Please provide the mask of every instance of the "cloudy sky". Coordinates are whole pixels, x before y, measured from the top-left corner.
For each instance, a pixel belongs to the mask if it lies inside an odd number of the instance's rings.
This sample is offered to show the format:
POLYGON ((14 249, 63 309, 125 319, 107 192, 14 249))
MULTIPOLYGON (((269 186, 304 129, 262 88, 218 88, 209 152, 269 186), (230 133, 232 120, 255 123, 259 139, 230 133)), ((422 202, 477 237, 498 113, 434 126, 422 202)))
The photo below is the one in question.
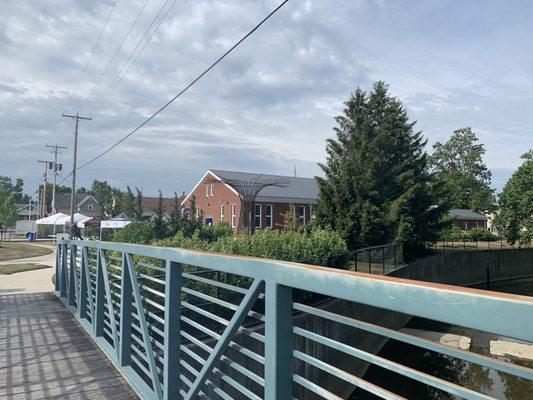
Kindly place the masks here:
MULTIPOLYGON (((153 121, 103 158, 79 171, 78 184, 88 186, 93 179, 104 179, 119 187, 140 186, 148 196, 161 188, 165 194, 189 190, 208 167, 291 175, 295 165, 300 176, 312 176, 320 173, 316 163, 325 159, 324 140, 332 136, 333 118, 342 111, 343 102, 358 85, 367 90, 376 79, 389 82, 392 94, 403 100, 410 116, 429 139, 429 143, 446 140, 452 130, 470 125, 487 148, 486 163, 493 172, 493 187, 500 189, 533 143, 533 3, 529 1, 449 1, 291 0, 286 6, 215 69, 153 121)), ((76 85, 115 0, 1 0, 0 31, 0 175, 25 178, 27 192, 34 192, 42 172, 36 160, 51 157, 44 144, 68 145, 69 149, 59 157, 68 170, 71 166, 73 120, 59 118, 63 112, 93 116, 93 120, 81 123, 78 160, 85 163, 127 133, 167 101, 275 7, 279 0, 218 1, 198 0, 118 0, 77 91, 76 85)))

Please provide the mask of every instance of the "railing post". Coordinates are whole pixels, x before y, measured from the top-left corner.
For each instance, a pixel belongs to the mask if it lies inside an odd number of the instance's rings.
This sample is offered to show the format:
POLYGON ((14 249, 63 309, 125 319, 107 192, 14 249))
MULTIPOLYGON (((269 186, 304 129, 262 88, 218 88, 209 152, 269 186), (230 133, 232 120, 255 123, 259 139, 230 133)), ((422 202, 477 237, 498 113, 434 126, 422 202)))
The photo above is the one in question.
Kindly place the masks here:
MULTIPOLYGON (((97 257, 96 287, 96 294, 95 298, 96 302, 95 307, 94 327, 95 331, 95 337, 103 336, 104 332, 103 330, 104 322, 104 295, 105 291, 102 265, 101 254, 100 250, 98 250, 97 257)), ((112 319, 109 323, 113 323, 112 319)))
POLYGON ((165 284, 164 345, 165 349, 164 354, 164 361, 163 392, 165 400, 176 399, 179 397, 179 365, 180 355, 179 351, 180 347, 180 319, 181 315, 180 308, 180 301, 182 280, 180 264, 167 260, 166 265, 165 280, 165 284))
POLYGON ((288 399, 292 399, 293 363, 292 302, 292 288, 280 285, 273 281, 266 281, 265 311, 266 315, 265 338, 265 400, 288 399))
POLYGON ((62 250, 61 269, 60 290, 60 296, 64 298, 68 297, 67 296, 67 273, 66 273, 68 258, 67 244, 65 243, 63 244, 62 245, 62 250))
POLYGON ((82 246, 81 253, 80 286, 78 304, 78 314, 80 319, 87 319, 87 309, 88 297, 90 289, 87 284, 85 263, 86 264, 88 255, 86 246, 82 246))
POLYGON ((131 280, 129 276, 126 255, 123 251, 122 256, 121 283, 122 290, 121 291, 120 314, 120 345, 119 360, 120 366, 128 366, 131 362, 131 323, 132 301, 132 289, 131 280))
POLYGON ((70 267, 69 280, 68 301, 68 305, 74 308, 76 297, 76 286, 75 282, 76 276, 76 264, 77 250, 77 246, 73 244, 70 248, 70 267))
POLYGON ((372 272, 371 269, 372 267, 371 260, 372 262, 371 257, 371 250, 366 251, 368 252, 368 260, 369 274, 373 273, 372 272))
POLYGON ((56 246, 56 258, 55 279, 55 290, 57 293, 60 289, 60 271, 61 261, 62 247, 58 242, 56 246))
POLYGON ((383 247, 382 250, 382 262, 383 274, 384 276, 386 272, 385 269, 385 247, 383 247))

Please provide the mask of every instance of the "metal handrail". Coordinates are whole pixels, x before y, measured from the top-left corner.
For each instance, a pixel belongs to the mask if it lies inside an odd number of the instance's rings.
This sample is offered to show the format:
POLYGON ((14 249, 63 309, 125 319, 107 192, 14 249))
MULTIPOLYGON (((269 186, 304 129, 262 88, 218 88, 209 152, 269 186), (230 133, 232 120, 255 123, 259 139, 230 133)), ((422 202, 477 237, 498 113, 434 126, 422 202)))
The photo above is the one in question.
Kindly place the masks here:
MULTIPOLYGON (((338 340, 292 326, 294 319, 309 316, 364 329, 448 354, 446 350, 406 334, 396 335, 389 329, 320 310, 321 305, 306 306, 293 301, 293 290, 306 291, 332 298, 484 331, 533 343, 533 297, 490 292, 303 264, 190 250, 118 243, 68 240, 58 242, 56 265, 56 294, 71 307, 81 322, 141 397, 146 399, 203 398, 212 392, 226 398, 250 397, 272 399, 288 399, 293 397, 293 378, 306 391, 332 393, 325 380, 313 383, 303 370, 293 370, 294 361, 310 364, 328 374, 376 394, 387 392, 361 379, 293 346, 295 337, 339 350, 350 356, 389 367, 398 372, 440 389, 474 399, 481 399, 485 396, 362 351, 338 340), (190 268, 198 268, 245 278, 246 285, 210 283, 208 278, 200 278, 195 289, 185 288, 183 282, 190 268), (110 279, 105 257, 108 251, 120 254, 120 278, 110 279), (219 293, 209 294, 219 286, 236 290, 242 297, 232 303, 229 298, 219 298, 219 293), (154 272, 158 282, 137 278, 137 265, 154 272), (240 357, 264 360, 264 369, 252 370, 250 364, 234 356, 240 357), (184 345, 194 356, 190 362, 181 359, 180 349, 184 345), (195 306, 182 296, 196 297, 204 302, 195 306), (152 267, 148 260, 161 260, 166 267, 152 267), (245 320, 256 318, 253 330, 246 329, 245 320), (136 331, 134 355, 131 342, 132 326, 136 331), (223 316, 217 314, 216 308, 225 308, 223 316), (212 323, 224 329, 219 331, 213 328, 212 323), (194 369, 190 363, 194 361, 200 365, 194 369), (261 313, 254 310, 255 306, 261 306, 261 313), (206 301, 213 309, 205 310, 206 301), (245 345, 238 341, 246 337, 245 345), (158 302, 149 296, 157 296, 158 302)), ((472 353, 451 352, 454 355, 522 377, 533 380, 533 369, 513 366, 472 353)))

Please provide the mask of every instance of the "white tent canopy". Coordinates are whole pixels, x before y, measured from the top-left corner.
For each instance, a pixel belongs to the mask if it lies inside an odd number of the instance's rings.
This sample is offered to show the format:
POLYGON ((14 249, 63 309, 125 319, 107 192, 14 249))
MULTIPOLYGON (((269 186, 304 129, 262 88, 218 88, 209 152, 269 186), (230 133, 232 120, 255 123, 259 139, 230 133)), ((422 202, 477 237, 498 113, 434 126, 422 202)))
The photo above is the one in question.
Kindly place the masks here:
MULTIPOLYGON (((88 216, 78 221, 77 222, 77 226, 80 228, 85 228, 85 223, 93 219, 93 217, 88 217, 88 216)), ((75 215, 76 217, 76 214, 75 215)))
POLYGON ((110 219, 101 221, 100 226, 100 241, 102 238, 102 230, 108 228, 114 229, 118 229, 123 228, 132 222, 130 218, 124 213, 122 213, 110 219))
POLYGON ((64 225, 65 218, 69 219, 69 216, 65 214, 61 213, 56 213, 58 214, 51 215, 47 217, 39 219, 35 221, 36 225, 64 225))
MULTIPOLYGON (((83 221, 84 222, 90 219, 92 219, 80 213, 75 213, 74 216, 74 223, 82 222, 83 221)), ((60 219, 57 224, 58 225, 70 224, 70 216, 68 215, 64 215, 64 218, 60 219)))
POLYGON ((108 220, 103 220, 105 221, 101 221, 101 225, 99 226, 103 229, 104 228, 123 228, 133 221, 108 220))

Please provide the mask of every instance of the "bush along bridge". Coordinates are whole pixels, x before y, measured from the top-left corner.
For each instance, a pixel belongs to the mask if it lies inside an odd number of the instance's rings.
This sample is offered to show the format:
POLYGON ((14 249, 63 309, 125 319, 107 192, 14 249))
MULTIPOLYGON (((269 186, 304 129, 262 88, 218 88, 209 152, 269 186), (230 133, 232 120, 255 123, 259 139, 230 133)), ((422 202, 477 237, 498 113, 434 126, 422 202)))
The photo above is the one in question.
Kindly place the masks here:
POLYGON ((371 310, 370 314, 389 313, 400 316, 416 316, 504 336, 529 343, 533 342, 533 298, 410 280, 398 277, 380 276, 301 264, 177 249, 115 243, 68 240, 60 240, 57 249, 55 292, 126 379, 138 396, 144 399, 344 399, 357 387, 383 399, 402 399, 397 395, 364 380, 361 365, 373 364, 459 397, 469 399, 489 399, 487 395, 383 358, 354 344, 367 337, 400 341, 526 380, 533 380, 533 369, 428 340, 355 317, 362 314, 352 310, 371 310), (352 306, 333 307, 332 303, 352 306))

